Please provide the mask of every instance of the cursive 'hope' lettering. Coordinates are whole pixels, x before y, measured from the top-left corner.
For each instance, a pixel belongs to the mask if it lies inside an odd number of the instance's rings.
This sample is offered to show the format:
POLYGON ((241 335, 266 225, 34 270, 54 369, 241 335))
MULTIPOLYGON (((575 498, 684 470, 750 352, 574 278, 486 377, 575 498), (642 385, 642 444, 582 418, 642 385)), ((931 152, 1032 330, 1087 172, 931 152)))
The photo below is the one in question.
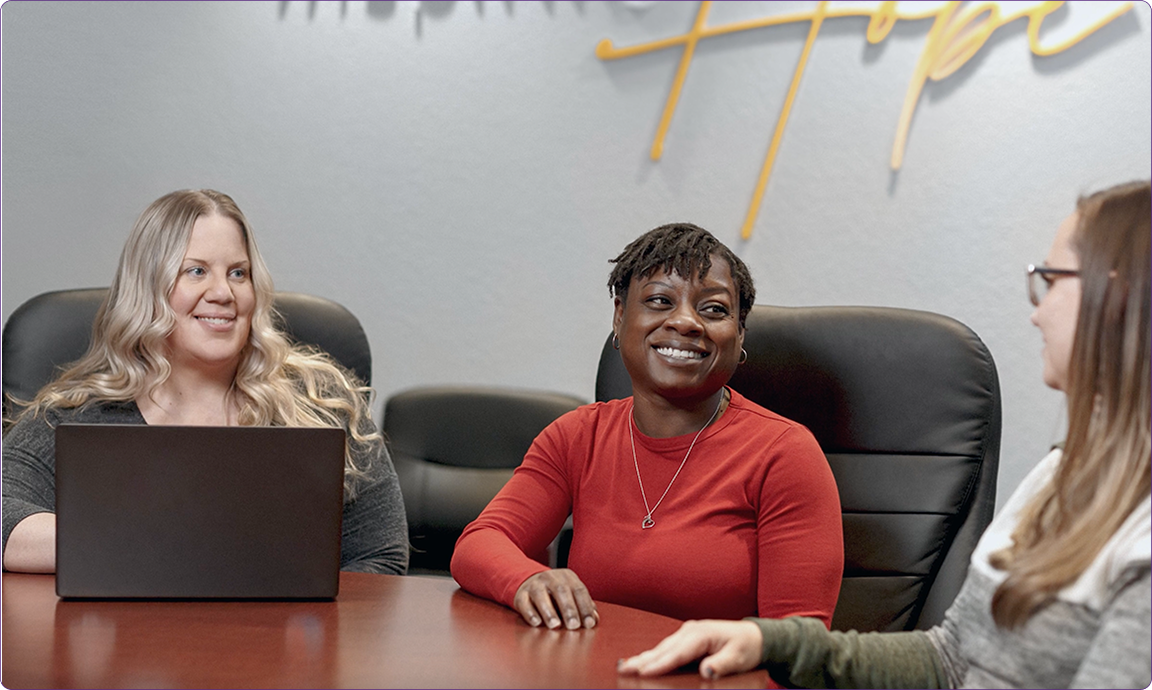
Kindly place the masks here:
POLYGON ((996 29, 1014 20, 1027 17, 1029 46, 1034 55, 1045 56, 1062 52, 1129 10, 1133 4, 1129 1, 1066 41, 1047 47, 1040 45, 1039 33, 1043 19, 1065 3, 1057 1, 1044 2, 1015 12, 1003 13, 997 3, 977 4, 958 13, 961 1, 948 2, 934 10, 915 13, 897 11, 897 1, 882 2, 875 10, 855 7, 829 9, 828 2, 818 2, 813 11, 772 16, 711 27, 705 25, 712 2, 708 0, 701 3, 691 29, 685 34, 625 48, 616 48, 608 38, 596 46, 596 56, 603 60, 614 60, 683 45, 683 53, 651 149, 651 158, 656 161, 662 157, 665 136, 672 120, 697 43, 702 39, 761 27, 810 21, 810 29, 778 120, 741 232, 743 239, 750 238, 785 127, 813 44, 825 18, 856 16, 870 17, 865 38, 873 45, 884 40, 898 20, 919 20, 935 17, 907 91, 898 123, 891 159, 892 170, 901 168, 913 114, 927 80, 939 81, 951 75, 975 55, 996 29))

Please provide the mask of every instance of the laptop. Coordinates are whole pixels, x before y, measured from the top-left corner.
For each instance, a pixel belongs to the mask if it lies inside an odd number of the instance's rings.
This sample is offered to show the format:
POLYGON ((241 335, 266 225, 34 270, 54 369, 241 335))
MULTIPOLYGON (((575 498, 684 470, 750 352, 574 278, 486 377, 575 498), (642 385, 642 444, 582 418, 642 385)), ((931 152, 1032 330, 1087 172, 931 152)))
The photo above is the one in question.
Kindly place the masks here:
POLYGON ((63 598, 294 599, 333 599, 338 593, 344 465, 344 430, 335 428, 229 427, 62 424, 56 428, 56 592, 63 598))

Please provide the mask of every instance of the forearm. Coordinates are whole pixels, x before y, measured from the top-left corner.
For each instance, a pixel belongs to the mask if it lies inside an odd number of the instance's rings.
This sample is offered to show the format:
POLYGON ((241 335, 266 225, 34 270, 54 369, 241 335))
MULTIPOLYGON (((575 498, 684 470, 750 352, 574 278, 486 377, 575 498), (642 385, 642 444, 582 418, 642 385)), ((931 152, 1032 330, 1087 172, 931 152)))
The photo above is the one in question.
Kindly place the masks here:
POLYGON ((407 571, 409 557, 407 545, 395 545, 376 553, 347 562, 341 565, 341 570, 347 572, 360 572, 376 574, 405 575, 407 571))
POLYGON ((548 441, 549 426, 533 444, 520 467, 476 519, 466 527, 455 547, 451 564, 452 575, 463 588, 472 593, 513 607, 517 589, 530 577, 547 569, 547 547, 560 530, 571 509, 572 501, 562 468, 564 454, 548 441))
POLYGON ((513 607, 515 595, 520 585, 531 576, 549 569, 548 566, 529 557, 499 529, 478 526, 474 522, 465 531, 456 545, 451 562, 451 573, 462 588, 471 593, 513 607))
POLYGON ((5 545, 3 556, 4 570, 35 573, 55 573, 55 551, 56 519, 53 513, 43 512, 33 514, 22 520, 13 528, 5 545))
POLYGON ((402 575, 407 573, 409 555, 407 518, 398 481, 386 452, 381 454, 374 462, 373 478, 361 488, 355 500, 345 505, 342 524, 341 569, 347 571, 402 575))
POLYGON ((399 517, 389 510, 373 524, 364 515, 358 518, 355 525, 346 525, 342 541, 341 571, 402 575, 407 573, 409 555, 406 519, 401 508, 399 517))
POLYGON ((924 632, 884 633, 829 632, 818 619, 797 617, 783 619, 749 619, 760 626, 763 637, 762 662, 774 680, 790 686, 812 688, 937 688, 948 687, 939 656, 924 632))
MULTIPOLYGON (((2 503, 4 566, 9 567, 10 550, 15 564, 25 560, 20 555, 46 554, 51 556, 48 572, 54 569, 55 518, 43 517, 54 513, 55 505, 54 443, 55 433, 53 426, 46 419, 39 417, 24 417, 11 428, 3 438, 3 499, 2 503), (30 530, 23 538, 16 533, 30 530), (15 543, 9 544, 14 537, 15 543)), ((42 571, 44 565, 42 557, 37 559, 42 571)))

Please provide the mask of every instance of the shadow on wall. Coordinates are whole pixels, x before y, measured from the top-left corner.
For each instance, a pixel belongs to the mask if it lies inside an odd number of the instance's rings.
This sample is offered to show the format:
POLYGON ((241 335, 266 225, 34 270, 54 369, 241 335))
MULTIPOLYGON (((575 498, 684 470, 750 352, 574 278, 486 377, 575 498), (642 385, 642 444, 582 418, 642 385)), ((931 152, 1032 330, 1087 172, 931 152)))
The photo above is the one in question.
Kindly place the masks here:
MULTIPOLYGON (((1031 55, 1033 65, 1037 73, 1046 75, 1063 73, 1071 70, 1124 40, 1137 36, 1142 32, 1137 10, 1140 6, 1148 6, 1138 1, 1130 12, 1126 12, 1088 36, 1077 45, 1075 50, 1066 51, 1047 57, 1031 55)), ((1059 23, 1065 21, 1068 15, 1068 6, 1064 5, 1049 17, 1059 23)))
MULTIPOLYGON (((281 0, 279 4, 279 16, 282 20, 287 16, 289 9, 292 5, 307 5, 307 12, 309 20, 314 19, 317 6, 320 4, 318 0, 311 0, 306 3, 297 3, 290 0, 281 0)), ((384 5, 388 6, 387 13, 389 17, 394 10, 395 2, 376 2, 368 1, 369 8, 368 13, 373 14, 373 5, 384 5)), ((340 8, 340 15, 343 19, 347 14, 347 0, 340 0, 339 4, 340 8)))
MULTIPOLYGON (((428 16, 438 19, 445 18, 452 13, 457 2, 453 0, 418 0, 405 3, 416 7, 414 12, 416 36, 421 36, 423 17, 428 16)), ((400 3, 395 0, 369 0, 366 4, 366 13, 370 18, 385 21, 390 20, 396 15, 397 7, 400 3)), ((281 0, 279 4, 279 18, 284 19, 294 6, 307 6, 307 15, 310 20, 314 20, 318 4, 332 4, 315 0, 300 2, 292 0, 281 0)), ((552 0, 541 0, 541 4, 549 15, 554 15, 556 2, 552 0)), ((482 0, 474 0, 473 5, 479 17, 484 15, 487 3, 482 0)), ((501 3, 507 15, 513 16, 516 3, 511 0, 505 0, 501 3)), ((340 0, 340 18, 347 17, 348 5, 347 0, 340 0)), ((584 0, 573 0, 572 4, 578 12, 582 13, 584 8, 584 0)), ((634 9, 643 9, 651 3, 624 3, 634 9)))
MULTIPOLYGON (((413 14, 415 34, 418 38, 422 36, 424 17, 431 17, 437 21, 446 18, 451 14, 458 3, 454 0, 410 0, 402 3, 395 0, 369 0, 366 4, 366 13, 372 20, 389 21, 396 15, 398 6, 403 4, 415 7, 413 14)), ((309 21, 315 20, 318 5, 336 4, 317 0, 308 0, 304 2, 289 0, 280 0, 278 13, 281 20, 288 16, 293 7, 305 6, 309 21)), ((540 3, 549 15, 554 15, 556 2, 552 0, 541 0, 540 3)), ((511 0, 504 0, 501 4, 508 16, 513 16, 516 3, 511 0)), ((483 17, 487 4, 481 0, 474 0, 473 5, 478 16, 483 17)), ((348 0, 339 0, 339 15, 342 20, 348 15, 348 0)), ((637 10, 645 9, 652 2, 626 2, 630 9, 637 10)), ((571 0, 577 12, 583 14, 585 0, 571 0)))
MULTIPOLYGON (((1073 49, 1047 56, 1031 54, 1032 63, 1036 73, 1048 75, 1060 74, 1074 69, 1106 49, 1115 47, 1123 40, 1141 34, 1140 23, 1134 11, 1128 11, 1080 40, 1073 49)), ((941 81, 929 80, 924 89, 925 96, 933 103, 944 100, 966 83, 985 61, 988 55, 1005 43, 1016 40, 1027 40, 1028 21, 1017 19, 994 33, 972 58, 953 74, 941 81)), ((1066 3, 1045 18, 1044 33, 1049 35, 1067 21, 1070 14, 1066 3)))

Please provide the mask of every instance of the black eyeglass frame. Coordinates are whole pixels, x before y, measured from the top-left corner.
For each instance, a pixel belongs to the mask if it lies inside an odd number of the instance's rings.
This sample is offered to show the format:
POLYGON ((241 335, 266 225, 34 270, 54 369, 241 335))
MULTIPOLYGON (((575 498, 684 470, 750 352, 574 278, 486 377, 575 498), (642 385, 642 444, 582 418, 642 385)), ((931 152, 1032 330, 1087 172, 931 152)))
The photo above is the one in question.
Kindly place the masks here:
POLYGON ((1034 306, 1038 306, 1043 298, 1037 294, 1035 282, 1035 276, 1039 275, 1050 287, 1054 280, 1061 277, 1080 277, 1080 270, 1053 268, 1029 264, 1027 267, 1027 285, 1029 300, 1034 306))

